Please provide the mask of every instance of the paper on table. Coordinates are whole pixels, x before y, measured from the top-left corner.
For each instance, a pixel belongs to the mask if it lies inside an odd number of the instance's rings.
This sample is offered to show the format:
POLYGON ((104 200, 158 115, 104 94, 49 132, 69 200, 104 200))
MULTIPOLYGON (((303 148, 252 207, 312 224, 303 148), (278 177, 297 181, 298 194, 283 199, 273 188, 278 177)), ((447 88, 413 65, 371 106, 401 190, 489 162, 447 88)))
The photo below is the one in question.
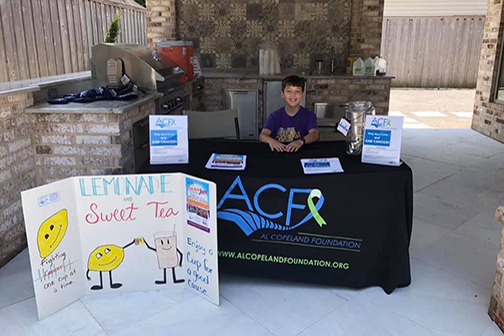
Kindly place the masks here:
POLYGON ((205 166, 208 169, 234 170, 244 170, 246 165, 246 155, 232 154, 221 154, 213 153, 205 166))
POLYGON ((305 174, 312 174, 333 173, 339 173, 344 171, 338 158, 321 158, 319 159, 301 159, 301 163, 305 174))

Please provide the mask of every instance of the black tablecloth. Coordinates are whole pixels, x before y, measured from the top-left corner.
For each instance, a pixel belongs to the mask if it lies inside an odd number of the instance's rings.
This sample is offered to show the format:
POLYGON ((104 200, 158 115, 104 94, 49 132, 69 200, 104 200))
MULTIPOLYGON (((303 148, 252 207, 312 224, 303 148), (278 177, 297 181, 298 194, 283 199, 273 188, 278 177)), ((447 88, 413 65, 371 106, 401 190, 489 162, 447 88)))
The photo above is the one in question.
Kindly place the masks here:
POLYGON ((231 273, 359 288, 379 285, 389 294, 397 287, 407 286, 411 283, 409 254, 413 208, 412 173, 410 167, 404 163, 399 167, 392 167, 362 164, 359 157, 351 157, 345 154, 343 142, 331 142, 317 143, 305 146, 296 153, 271 152, 267 144, 244 142, 190 140, 190 163, 185 165, 142 165, 140 173, 182 172, 213 181, 217 184, 219 264, 220 271, 231 273), (247 154, 246 171, 223 171, 206 169, 205 165, 212 153, 247 154), (304 175, 300 159, 338 157, 345 172, 338 174, 304 175), (308 204, 310 199, 316 211, 311 211, 308 204), (321 192, 309 196, 314 189, 321 192), (323 221, 317 220, 317 212, 323 221))

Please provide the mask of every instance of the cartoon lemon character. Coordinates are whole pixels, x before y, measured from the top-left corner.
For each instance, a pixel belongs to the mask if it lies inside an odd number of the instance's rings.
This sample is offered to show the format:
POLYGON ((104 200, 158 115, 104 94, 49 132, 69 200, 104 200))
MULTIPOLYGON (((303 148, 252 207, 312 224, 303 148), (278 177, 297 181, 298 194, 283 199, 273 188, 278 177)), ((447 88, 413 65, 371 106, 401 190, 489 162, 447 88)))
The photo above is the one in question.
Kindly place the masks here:
POLYGON ((41 224, 38 231, 37 240, 39 252, 41 258, 45 258, 51 254, 58 247, 62 240, 66 232, 68 224, 67 210, 63 209, 58 212, 50 217, 41 224))
POLYGON ((96 248, 90 253, 88 260, 88 269, 86 275, 88 280, 92 280, 89 276, 89 271, 94 271, 99 272, 100 278, 100 285, 95 285, 90 288, 93 290, 99 290, 103 289, 103 285, 102 272, 109 272, 109 276, 110 288, 115 289, 119 288, 123 285, 120 283, 113 283, 112 276, 112 271, 120 265, 124 259, 124 249, 125 249, 135 243, 135 240, 122 247, 115 245, 103 245, 96 248))

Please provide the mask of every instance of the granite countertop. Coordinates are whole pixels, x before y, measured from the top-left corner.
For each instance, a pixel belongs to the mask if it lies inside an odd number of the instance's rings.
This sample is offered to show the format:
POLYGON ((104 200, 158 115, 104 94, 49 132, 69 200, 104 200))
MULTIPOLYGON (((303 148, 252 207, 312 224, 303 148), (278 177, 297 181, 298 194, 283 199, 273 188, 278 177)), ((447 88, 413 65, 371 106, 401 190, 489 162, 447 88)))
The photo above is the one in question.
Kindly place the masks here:
POLYGON ((124 112, 125 110, 133 108, 144 103, 158 98, 162 96, 162 93, 154 92, 145 94, 134 100, 128 101, 99 101, 88 103, 50 104, 46 102, 37 104, 29 108, 26 108, 26 113, 109 113, 120 114, 124 112))
POLYGON ((211 79, 214 78, 231 78, 252 79, 275 80, 281 80, 287 76, 296 74, 302 76, 307 79, 331 79, 335 78, 342 79, 356 78, 363 79, 392 79, 396 76, 385 75, 387 76, 355 76, 344 73, 336 74, 332 74, 312 75, 308 74, 304 71, 286 70, 281 73, 283 74, 273 75, 260 75, 256 69, 226 69, 206 68, 202 68, 202 77, 211 79))
POLYGON ((23 93, 28 92, 38 91, 42 88, 53 85, 57 85, 67 83, 79 81, 86 80, 91 78, 91 71, 83 71, 85 72, 80 72, 61 75, 44 77, 11 82, 0 83, 0 96, 7 95, 23 93))

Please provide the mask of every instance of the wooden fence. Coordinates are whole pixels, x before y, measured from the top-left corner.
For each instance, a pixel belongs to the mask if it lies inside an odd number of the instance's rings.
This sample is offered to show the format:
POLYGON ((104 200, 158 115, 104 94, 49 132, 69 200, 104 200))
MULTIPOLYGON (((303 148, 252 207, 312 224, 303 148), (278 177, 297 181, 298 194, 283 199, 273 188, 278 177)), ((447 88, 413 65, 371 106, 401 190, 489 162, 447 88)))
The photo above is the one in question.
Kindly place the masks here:
POLYGON ((387 61, 387 73, 396 76, 392 86, 407 87, 415 87, 472 88, 476 87, 477 78, 485 21, 485 17, 479 16, 477 17, 417 17, 407 18, 385 17, 383 21, 382 43, 381 52, 383 56, 387 61))
POLYGON ((1 17, 0 34, 0 82, 13 81, 90 70, 91 47, 96 43, 103 42, 110 23, 117 11, 121 13, 121 32, 118 42, 143 44, 147 44, 146 23, 146 13, 145 9, 104 0, 0 0, 0 13, 1 17))

